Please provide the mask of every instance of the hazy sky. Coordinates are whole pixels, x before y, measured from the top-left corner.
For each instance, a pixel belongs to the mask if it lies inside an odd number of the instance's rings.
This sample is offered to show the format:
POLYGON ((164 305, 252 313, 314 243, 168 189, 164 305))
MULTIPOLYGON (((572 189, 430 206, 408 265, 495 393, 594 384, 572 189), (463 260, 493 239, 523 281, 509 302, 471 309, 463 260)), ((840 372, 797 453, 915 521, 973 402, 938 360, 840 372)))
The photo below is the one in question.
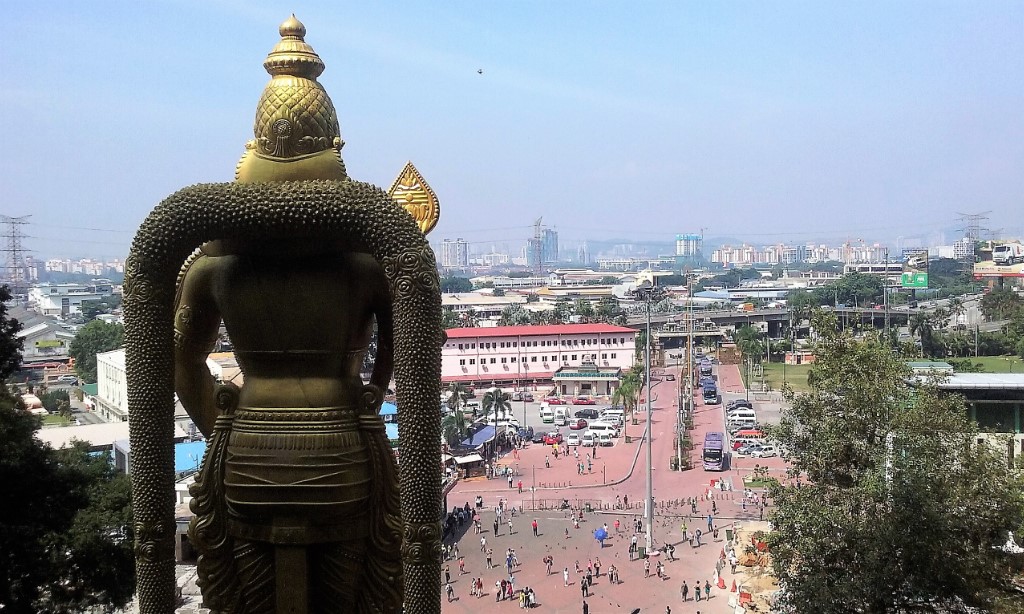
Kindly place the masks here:
POLYGON ((125 256, 135 228, 158 201, 181 186, 229 180, 251 130, 255 105, 268 76, 260 64, 278 39, 277 26, 293 10, 307 27, 307 39, 328 65, 321 79, 338 110, 350 176, 388 187, 407 159, 413 160, 442 200, 442 220, 430 239, 461 236, 483 243, 517 243, 539 215, 567 239, 623 237, 669 240, 679 231, 735 236, 757 243, 816 237, 882 239, 929 233, 954 226, 955 212, 992 211, 989 227, 1024 233, 1024 1, 1010 2, 539 2, 335 2, 251 3, 238 2, 5 2, 4 33, 0 38, 0 107, 5 125, 0 157, 0 214, 32 216, 25 245, 41 256, 125 256))

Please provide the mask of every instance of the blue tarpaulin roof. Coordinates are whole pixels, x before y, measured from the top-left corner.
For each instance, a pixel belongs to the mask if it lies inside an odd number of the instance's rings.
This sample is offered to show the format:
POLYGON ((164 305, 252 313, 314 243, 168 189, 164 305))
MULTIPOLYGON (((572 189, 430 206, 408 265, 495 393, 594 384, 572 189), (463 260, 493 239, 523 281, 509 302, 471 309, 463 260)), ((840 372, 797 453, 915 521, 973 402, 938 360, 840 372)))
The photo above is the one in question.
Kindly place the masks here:
POLYGON ((174 447, 175 467, 175 472, 183 472, 197 469, 201 462, 206 449, 206 441, 196 441, 176 444, 174 447))
POLYGON ((388 402, 383 402, 380 411, 380 415, 397 415, 397 408, 395 404, 388 402))
POLYGON ((495 426, 485 426, 479 431, 475 433, 465 440, 463 441, 461 445, 466 446, 475 446, 480 445, 494 438, 495 434, 495 426))
POLYGON ((385 428, 387 437, 391 441, 397 441, 399 437, 398 432, 398 427, 397 423, 385 423, 385 428))

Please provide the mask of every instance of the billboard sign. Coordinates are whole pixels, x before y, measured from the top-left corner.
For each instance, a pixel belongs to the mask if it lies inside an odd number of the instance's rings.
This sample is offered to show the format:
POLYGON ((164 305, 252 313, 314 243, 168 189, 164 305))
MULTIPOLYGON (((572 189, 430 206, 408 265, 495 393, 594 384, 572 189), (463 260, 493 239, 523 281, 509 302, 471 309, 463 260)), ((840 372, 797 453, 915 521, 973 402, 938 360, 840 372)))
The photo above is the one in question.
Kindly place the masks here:
MULTIPOLYGON (((990 259, 982 260, 974 265, 973 275, 975 279, 1005 277, 1024 277, 1024 246, 1016 242, 993 245, 990 259)), ((987 249, 983 254, 989 256, 987 249)))
POLYGON ((900 284, 901 288, 920 289, 928 288, 928 253, 927 249, 909 249, 903 251, 903 261, 904 265, 900 284))

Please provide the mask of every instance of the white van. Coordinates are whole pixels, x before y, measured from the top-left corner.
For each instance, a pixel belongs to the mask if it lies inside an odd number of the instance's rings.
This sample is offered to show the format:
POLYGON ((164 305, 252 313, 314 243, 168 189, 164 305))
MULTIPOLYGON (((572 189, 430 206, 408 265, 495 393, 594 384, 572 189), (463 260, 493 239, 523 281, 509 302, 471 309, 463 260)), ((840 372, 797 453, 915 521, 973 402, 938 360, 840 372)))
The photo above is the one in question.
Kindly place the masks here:
POLYGON ((589 431, 596 435, 607 434, 611 437, 618 437, 618 429, 612 424, 601 422, 593 422, 589 424, 589 431))
POLYGON ((740 409, 737 409, 729 413, 727 418, 727 422, 732 423, 744 421, 756 421, 756 412, 751 409, 744 408, 740 409))
POLYGON ((557 406, 554 410, 554 420, 556 424, 563 426, 568 425, 569 421, 569 408, 565 406, 557 406))
POLYGON ((607 433, 601 433, 598 437, 598 442, 600 446, 613 446, 614 442, 613 438, 607 433))
POLYGON ((597 438, 596 440, 595 434, 587 430, 583 435, 581 439, 581 446, 586 447, 592 447, 596 446, 597 438))
POLYGON ((550 407, 542 407, 540 411, 540 418, 542 423, 554 423, 554 413, 550 407))
POLYGON ((606 421, 621 424, 624 422, 624 410, 617 408, 608 408, 602 412, 601 417, 602 421, 606 421))

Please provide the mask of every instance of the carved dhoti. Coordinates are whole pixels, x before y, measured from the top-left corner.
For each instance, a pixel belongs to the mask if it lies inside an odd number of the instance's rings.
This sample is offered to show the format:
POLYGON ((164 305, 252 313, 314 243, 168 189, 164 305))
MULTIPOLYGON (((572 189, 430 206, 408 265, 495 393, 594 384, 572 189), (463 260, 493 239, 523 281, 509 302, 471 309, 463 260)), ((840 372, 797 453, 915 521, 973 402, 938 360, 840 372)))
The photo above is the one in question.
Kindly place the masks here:
POLYGON ((228 517, 228 529, 233 537, 284 545, 300 545, 360 539, 366 537, 373 474, 367 447, 359 432, 356 409, 332 407, 328 408, 267 409, 238 408, 227 444, 224 472, 224 491, 228 517))

